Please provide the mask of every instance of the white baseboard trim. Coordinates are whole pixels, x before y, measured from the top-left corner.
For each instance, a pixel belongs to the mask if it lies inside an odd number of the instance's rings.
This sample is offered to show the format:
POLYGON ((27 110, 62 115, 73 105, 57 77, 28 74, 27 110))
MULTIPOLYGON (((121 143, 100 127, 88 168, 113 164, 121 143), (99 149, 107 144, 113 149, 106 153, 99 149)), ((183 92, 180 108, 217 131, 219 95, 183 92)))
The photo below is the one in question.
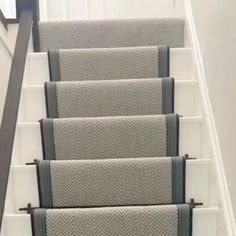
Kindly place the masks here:
POLYGON ((209 136, 212 149, 212 152, 214 160, 215 161, 217 170, 216 170, 218 177, 222 204, 222 208, 224 215, 226 223, 227 233, 228 236, 236 236, 236 227, 232 205, 232 204, 228 187, 223 163, 222 154, 220 149, 219 140, 217 132, 214 118, 211 104, 208 91, 206 80, 205 72, 198 38, 193 16, 192 12, 192 8, 190 0, 186 0, 185 2, 186 18, 189 29, 189 35, 193 50, 194 61, 196 65, 196 67, 198 78, 199 86, 203 102, 204 113, 209 131, 209 136))

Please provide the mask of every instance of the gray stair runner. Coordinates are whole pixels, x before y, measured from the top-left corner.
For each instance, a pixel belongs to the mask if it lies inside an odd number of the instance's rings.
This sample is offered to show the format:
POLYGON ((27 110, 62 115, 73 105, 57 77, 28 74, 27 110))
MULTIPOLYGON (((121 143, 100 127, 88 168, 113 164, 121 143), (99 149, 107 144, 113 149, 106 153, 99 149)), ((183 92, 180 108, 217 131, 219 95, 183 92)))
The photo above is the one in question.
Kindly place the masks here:
POLYGON ((115 48, 82 49, 52 50, 48 51, 48 56, 50 68, 50 79, 53 81, 73 81, 96 80, 105 80, 128 79, 150 78, 165 77, 169 77, 169 47, 165 46, 152 46, 148 47, 115 48))
POLYGON ((179 120, 178 115, 171 114, 169 115, 131 116, 127 117, 113 117, 89 118, 45 119, 41 120, 41 125, 42 139, 44 150, 44 159, 49 160, 63 160, 86 159, 102 159, 125 158, 151 157, 174 156, 178 156, 178 144, 179 120))
POLYGON ((88 236, 109 236, 113 235, 122 236, 191 236, 191 224, 192 208, 188 205, 167 205, 165 206, 128 207, 97 208, 85 209, 36 209, 32 214, 32 223, 35 236, 75 236, 79 235, 88 236))
POLYGON ((185 159, 181 157, 154 157, 152 158, 97 160, 63 161, 40 161, 38 164, 39 187, 41 199, 41 207, 45 208, 62 207, 121 206, 142 205, 175 204, 184 203, 185 179, 185 159))
POLYGON ((40 50, 43 51, 47 51, 51 49, 61 49, 84 48, 103 48, 126 47, 152 46, 165 45, 172 47, 184 47, 184 33, 185 21, 181 18, 157 18, 155 19, 127 19, 105 20, 94 20, 72 21, 39 22, 40 50))
POLYGON ((48 118, 40 120, 44 160, 37 161, 37 171, 40 200, 40 209, 33 209, 31 213, 33 236, 151 236, 192 236, 192 209, 194 204, 185 204, 185 173, 186 158, 178 157, 179 143, 179 116, 174 114, 174 78, 169 78, 169 47, 183 47, 185 20, 181 18, 163 18, 161 19, 128 19, 39 22, 40 50, 48 52, 51 82, 45 84, 46 105, 48 118))
POLYGON ((173 113, 174 97, 174 79, 170 78, 160 78, 158 79, 144 79, 97 81, 75 82, 47 82, 45 85, 47 112, 48 118, 91 117, 116 116, 130 116, 141 115, 164 114, 173 113))

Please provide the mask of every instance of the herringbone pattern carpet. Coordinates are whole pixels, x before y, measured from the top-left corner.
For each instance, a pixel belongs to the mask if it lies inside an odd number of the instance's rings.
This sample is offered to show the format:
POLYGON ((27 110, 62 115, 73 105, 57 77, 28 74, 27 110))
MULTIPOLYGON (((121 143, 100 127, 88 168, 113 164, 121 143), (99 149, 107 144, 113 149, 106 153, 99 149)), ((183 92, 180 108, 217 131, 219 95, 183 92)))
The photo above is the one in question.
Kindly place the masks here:
POLYGON ((78 81, 101 80, 112 80, 133 79, 146 78, 169 77, 169 46, 151 46, 149 47, 135 47, 113 48, 103 48, 79 49, 49 50, 48 57, 50 68, 51 81, 78 81))
POLYGON ((129 19, 107 20, 70 21, 40 22, 39 23, 40 47, 41 51, 47 51, 51 49, 61 49, 84 48, 103 48, 126 47, 153 46, 162 45, 167 45, 171 47, 184 47, 184 27, 185 23, 183 18, 165 18, 159 19, 129 19))
POLYGON ((59 160, 67 159, 68 160, 85 158, 83 159, 98 159, 121 158, 166 156, 167 152, 166 151, 167 140, 166 133, 166 120, 165 116, 156 117, 149 116, 147 117, 126 117, 104 118, 68 119, 59 119, 54 121, 54 138, 56 157, 59 160))
POLYGON ((47 234, 49 236, 73 236, 77 235, 92 236, 106 236, 115 235, 119 236, 123 235, 132 236, 143 236, 145 235, 154 236, 158 235, 163 236, 174 236, 178 235, 178 210, 176 206, 156 206, 154 207, 128 207, 114 208, 92 209, 81 209, 59 210, 47 210, 46 216, 47 234))
POLYGON ((46 85, 47 94, 56 102, 51 106, 49 101, 47 104, 48 110, 51 118, 88 117, 121 116, 149 115, 156 114, 162 114, 166 111, 172 114, 173 100, 173 86, 172 79, 168 78, 163 79, 155 79, 121 80, 123 81, 116 80, 108 81, 74 82, 48 82, 46 85), (171 101, 168 107, 164 107, 163 100, 170 99, 171 101), (57 106, 57 114, 53 116, 52 112, 55 108, 55 103, 57 106), (51 84, 55 83, 56 92, 53 93, 51 84), (171 81, 165 83, 166 80, 171 81), (164 94, 163 90, 166 91, 164 94))
POLYGON ((133 19, 44 22, 39 22, 40 46, 41 51, 48 51, 49 66, 51 82, 45 84, 47 112, 48 118, 40 120, 44 156, 44 160, 37 162, 37 170, 40 204, 44 209, 34 209, 32 213, 33 236, 191 236, 192 206, 187 204, 182 205, 185 201, 185 189, 186 159, 178 156, 179 144, 179 116, 174 113, 174 80, 168 77, 171 71, 169 47, 184 47, 184 20, 180 18, 163 18, 161 19, 133 19))
MULTIPOLYGON (((53 135, 47 135, 48 127, 43 124, 47 122, 47 119, 43 120, 42 125, 43 139, 44 147, 48 143, 54 143, 55 153, 55 157, 49 157, 47 154, 47 150, 45 150, 46 158, 60 160, 89 159, 101 159, 124 158, 149 157, 169 156, 168 146, 175 146, 178 140, 178 123, 175 115, 156 115, 152 116, 141 116, 119 117, 91 118, 87 118, 53 119, 53 135), (174 118, 169 124, 167 121, 168 116, 174 118)), ((175 150, 170 154, 178 155, 175 150)))
POLYGON ((155 78, 159 77, 159 62, 158 47, 140 47, 136 48, 125 48, 103 49, 60 50, 59 53, 60 68, 61 80, 65 81, 72 80, 70 81, 85 80, 109 80, 126 79, 151 78, 155 78))
MULTIPOLYGON (((148 204, 148 205, 176 203, 174 199, 174 194, 173 189, 179 186, 184 186, 184 181, 181 177, 177 180, 173 180, 174 176, 173 172, 181 172, 181 169, 173 169, 172 158, 162 157, 158 158, 123 159, 105 160, 73 161, 50 161, 50 178, 46 184, 44 180, 40 187, 42 195, 48 194, 47 190, 47 186, 51 185, 51 196, 53 204, 51 207, 108 206, 143 205, 148 204)), ((48 175, 45 171, 40 171, 40 178, 48 175)), ((41 162, 40 168, 43 164, 41 162)), ((182 158, 179 159, 183 162, 182 158)), ((183 203, 183 201, 177 203, 183 203)))

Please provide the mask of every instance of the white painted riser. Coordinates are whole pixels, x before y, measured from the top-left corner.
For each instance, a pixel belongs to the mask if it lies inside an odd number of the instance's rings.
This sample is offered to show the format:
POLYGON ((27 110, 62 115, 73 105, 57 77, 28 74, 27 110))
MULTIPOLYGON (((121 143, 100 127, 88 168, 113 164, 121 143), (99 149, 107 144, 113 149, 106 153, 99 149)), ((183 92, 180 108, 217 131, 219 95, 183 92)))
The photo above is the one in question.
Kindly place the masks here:
MULTIPOLYGON (((44 86, 24 86, 23 89, 21 100, 20 110, 18 120, 21 122, 30 122, 37 121, 43 118, 46 118, 46 112, 45 99, 44 86)), ((198 92, 197 81, 183 81, 179 80, 181 81, 176 81, 175 86, 175 112, 181 115, 188 116, 201 115, 200 107, 200 101, 198 92)))
MULTIPOLYGON (((39 200, 37 179, 36 170, 36 166, 25 166, 19 165, 21 166, 11 166, 11 183, 8 188, 11 188, 11 192, 12 196, 10 198, 13 200, 11 208, 8 213, 19 213, 18 208, 26 207, 28 203, 31 203, 33 207, 39 207, 39 200)), ((204 206, 207 206, 208 200, 208 191, 207 193, 208 185, 208 176, 210 161, 208 160, 190 160, 192 161, 187 161, 186 166, 186 201, 189 202, 191 198, 195 198, 196 202, 200 202, 204 203, 204 206), (199 174, 199 170, 201 170, 201 174, 199 174)))
MULTIPOLYGON (((206 208, 204 209, 194 209, 193 212, 193 235, 191 236, 216 236, 217 222, 219 210, 218 208, 206 208)), ((1 236, 32 236, 31 223, 30 215, 23 214, 19 215, 9 214, 5 216, 4 229, 4 230, 1 236)))
POLYGON ((98 19, 130 18, 163 17, 184 16, 184 0, 173 1, 153 0, 145 0, 145 2, 142 0, 79 0, 39 0, 40 10, 40 21, 60 20, 64 19, 65 20, 98 19))
MULTIPOLYGON (((25 74, 24 83, 26 85, 43 85, 45 81, 49 81, 49 71, 47 53, 29 53, 27 59, 25 74)), ((181 48, 177 49, 170 49, 170 76, 174 77, 176 80, 183 79, 193 79, 194 77, 194 70, 192 54, 192 50, 189 48, 181 48)))
MULTIPOLYGON (((33 162, 34 159, 42 159, 42 146, 41 139, 40 126, 39 122, 34 122, 30 123, 18 123, 16 133, 15 141, 13 151, 13 157, 12 164, 24 164, 28 162, 33 162)), ((199 158, 209 158, 208 147, 209 149, 206 135, 205 133, 206 131, 204 124, 204 119, 201 117, 180 118, 180 139, 179 143, 180 151, 180 155, 184 155, 187 153, 191 156, 199 158)))

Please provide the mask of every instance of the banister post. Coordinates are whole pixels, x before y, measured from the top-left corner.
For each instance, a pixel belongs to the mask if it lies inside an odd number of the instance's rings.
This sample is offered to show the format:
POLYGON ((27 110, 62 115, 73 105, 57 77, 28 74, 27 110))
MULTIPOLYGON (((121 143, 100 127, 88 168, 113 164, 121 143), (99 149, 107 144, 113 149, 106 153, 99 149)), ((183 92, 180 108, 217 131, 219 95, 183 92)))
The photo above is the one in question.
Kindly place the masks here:
POLYGON ((17 18, 20 19, 21 13, 21 12, 26 11, 32 11, 33 15, 33 26, 32 30, 33 36, 33 44, 34 50, 35 52, 39 52, 39 33, 38 29, 39 13, 39 0, 16 0, 16 6, 17 18))

